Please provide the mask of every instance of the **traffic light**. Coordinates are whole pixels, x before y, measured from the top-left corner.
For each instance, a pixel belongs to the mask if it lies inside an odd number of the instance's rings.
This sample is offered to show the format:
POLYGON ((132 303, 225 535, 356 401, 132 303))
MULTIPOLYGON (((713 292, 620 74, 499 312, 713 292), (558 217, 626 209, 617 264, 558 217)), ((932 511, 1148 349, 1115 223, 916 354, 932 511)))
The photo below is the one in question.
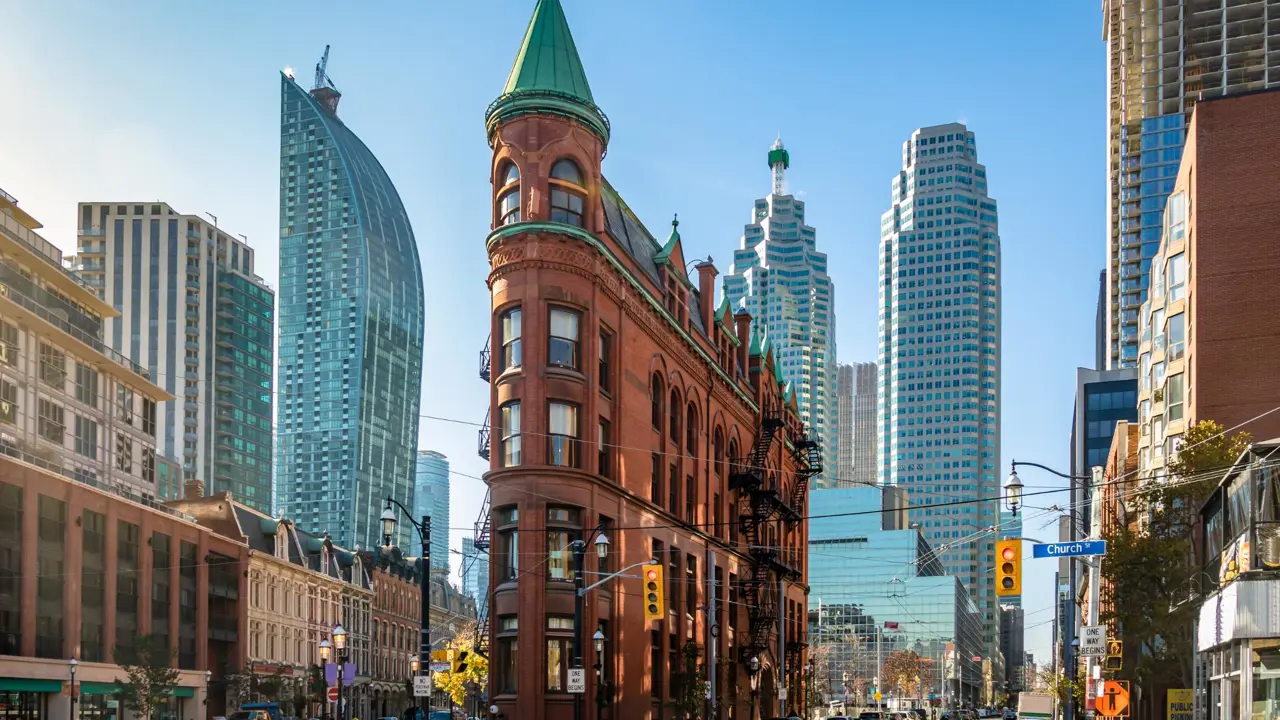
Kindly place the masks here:
POLYGON ((468 664, 467 659, 469 655, 469 651, 459 651, 455 650, 450 652, 451 673, 458 674, 465 672, 468 664))
POLYGON ((642 567, 644 583, 645 620, 663 619, 665 614, 663 567, 661 564, 647 564, 642 567))
POLYGON ((995 560, 996 570, 996 596, 1017 596, 1021 594, 1021 541, 1017 539, 997 541, 996 546, 996 556, 995 560))

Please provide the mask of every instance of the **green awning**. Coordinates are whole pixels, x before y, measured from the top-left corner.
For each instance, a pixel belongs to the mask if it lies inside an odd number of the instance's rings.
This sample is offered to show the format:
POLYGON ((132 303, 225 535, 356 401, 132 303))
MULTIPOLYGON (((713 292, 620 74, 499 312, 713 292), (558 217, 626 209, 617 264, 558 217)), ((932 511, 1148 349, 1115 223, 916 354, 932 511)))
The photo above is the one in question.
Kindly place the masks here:
POLYGON ((60 693, 62 689, 62 681, 58 680, 19 678, 10 678, 0 677, 0 691, 17 692, 60 693))
MULTIPOLYGON (((109 695, 115 694, 117 685, 113 682, 95 682, 86 681, 77 684, 80 692, 84 694, 109 695)), ((194 697, 194 688, 178 686, 172 689, 172 695, 175 697, 194 697)))

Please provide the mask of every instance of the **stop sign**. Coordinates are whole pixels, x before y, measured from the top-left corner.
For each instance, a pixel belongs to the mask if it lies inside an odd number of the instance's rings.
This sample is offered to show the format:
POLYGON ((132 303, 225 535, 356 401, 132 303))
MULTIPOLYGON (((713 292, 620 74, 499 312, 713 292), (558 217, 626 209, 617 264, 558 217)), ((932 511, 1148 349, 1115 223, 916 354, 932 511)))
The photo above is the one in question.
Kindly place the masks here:
POLYGON ((339 690, 336 686, 327 688, 327 698, 329 702, 337 702, 339 698, 339 690))

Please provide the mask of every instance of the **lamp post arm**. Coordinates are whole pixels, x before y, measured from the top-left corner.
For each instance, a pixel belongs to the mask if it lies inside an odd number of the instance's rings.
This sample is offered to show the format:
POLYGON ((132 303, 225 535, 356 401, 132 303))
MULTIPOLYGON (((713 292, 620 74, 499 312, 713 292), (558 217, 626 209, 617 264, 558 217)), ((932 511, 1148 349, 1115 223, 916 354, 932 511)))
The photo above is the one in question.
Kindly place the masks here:
POLYGON ((1074 480, 1092 480, 1091 476, 1078 476, 1067 474, 1041 464, 1027 461, 1019 461, 1013 460, 1011 466, 1015 469, 1019 466, 1025 466, 1038 468, 1065 479, 1074 480))
POLYGON ((646 560, 630 565, 614 573, 609 574, 592 584, 577 591, 579 596, 583 596, 591 590, 635 568, 648 564, 656 564, 653 559, 646 559, 646 560))

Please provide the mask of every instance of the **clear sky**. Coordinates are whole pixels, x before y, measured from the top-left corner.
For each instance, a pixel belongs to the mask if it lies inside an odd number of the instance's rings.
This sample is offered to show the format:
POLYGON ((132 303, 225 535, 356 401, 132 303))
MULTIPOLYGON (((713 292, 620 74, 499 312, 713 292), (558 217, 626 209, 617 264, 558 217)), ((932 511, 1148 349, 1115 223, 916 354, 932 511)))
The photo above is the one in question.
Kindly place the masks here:
MULTIPOLYGON (((614 124, 604 173, 658 235, 677 212, 688 257, 711 255, 725 272, 754 200, 769 191, 766 149, 780 132, 793 158, 788 187, 803 199, 835 282, 839 360, 846 362, 876 359, 878 218, 889 205, 889 181, 901 163, 901 143, 918 127, 961 120, 973 131, 999 208, 1003 263, 1002 478, 1012 457, 1066 469, 1075 366, 1092 365, 1097 274, 1105 262, 1105 69, 1097 3, 807 0, 779 4, 762 0, 562 0, 596 100, 614 124)), ((475 373, 487 332, 488 149, 483 129, 483 110, 501 90, 534 4, 533 0, 329 2, 217 2, 49 0, 7 3, 0 65, 0 185, 46 225, 45 237, 69 252, 74 246, 77 201, 164 200, 183 213, 213 212, 227 231, 244 234, 259 252, 259 273, 278 287, 279 70, 290 65, 305 85, 326 44, 332 45, 329 73, 344 94, 339 113, 379 157, 402 194, 417 236, 426 280, 426 346, 422 413, 462 422, 422 419, 421 444, 448 454, 454 470, 478 478, 488 465, 476 456, 476 426, 485 417, 489 391, 475 373)), ((1052 617, 1054 560, 1026 563, 1027 649, 1047 661, 1052 617)), ((478 479, 454 477, 451 547, 469 532, 485 490, 478 479)), ((1023 532, 1050 539, 1052 517, 1032 508, 1023 532)), ((1029 491, 1063 485, 1057 478, 1029 470, 1020 474, 1029 491)), ((1059 494, 1027 499, 1035 507, 1067 502, 1059 494)))

